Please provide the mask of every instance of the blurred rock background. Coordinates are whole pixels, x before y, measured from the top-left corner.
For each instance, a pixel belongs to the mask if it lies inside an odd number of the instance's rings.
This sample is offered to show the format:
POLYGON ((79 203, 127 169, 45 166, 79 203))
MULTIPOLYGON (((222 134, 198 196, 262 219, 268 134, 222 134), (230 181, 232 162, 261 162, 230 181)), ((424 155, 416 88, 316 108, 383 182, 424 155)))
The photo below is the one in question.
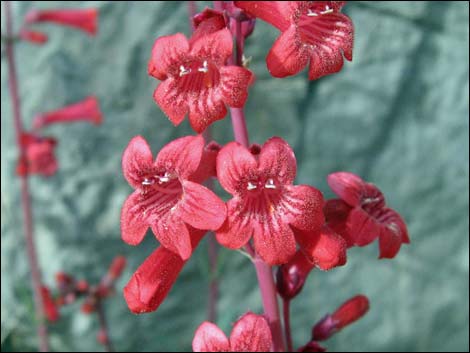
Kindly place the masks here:
MULTIPOLYGON (((352 171, 377 184, 384 192, 391 207, 399 211, 408 223, 412 244, 403 248, 395 261, 377 260, 377 246, 351 249, 347 266, 325 273, 314 271, 306 288, 291 308, 296 346, 307 342, 312 324, 353 294, 364 293, 372 300, 370 314, 326 343, 331 351, 469 351, 469 274, 469 6, 467 2, 357 2, 348 3, 345 10, 355 24, 354 62, 346 64, 342 73, 308 83, 305 73, 282 80, 269 77, 264 59, 278 32, 261 21, 247 44, 247 55, 253 57, 251 67, 257 77, 246 108, 251 140, 261 143, 273 135, 281 135, 294 147, 298 160, 298 182, 314 185, 332 197, 325 180, 328 173, 339 170, 352 171)), ((153 42, 158 36, 189 31, 185 2, 24 2, 13 4, 15 24, 19 26, 26 11, 31 8, 98 7, 100 12, 98 37, 93 39, 74 30, 53 25, 40 26, 51 37, 44 47, 20 44, 16 48, 24 122, 29 127, 35 113, 52 110, 95 93, 100 99, 106 122, 98 128, 84 124, 50 127, 46 131, 58 137, 59 173, 48 180, 31 178, 37 244, 45 283, 53 286, 56 271, 65 271, 96 282, 116 254, 125 254, 130 262, 115 297, 107 303, 112 338, 118 351, 188 351, 196 327, 205 319, 208 273, 206 242, 201 244, 162 307, 155 313, 139 316, 129 313, 120 291, 132 273, 157 244, 151 235, 138 247, 127 246, 120 240, 119 221, 120 207, 131 189, 123 179, 120 166, 121 153, 133 135, 142 134, 155 151, 176 137, 191 133, 187 122, 175 130, 153 101, 152 93, 158 82, 147 76, 146 67, 153 42)), ((35 346, 32 305, 20 210, 19 183, 15 175, 16 152, 7 79, 6 58, 2 54, 1 71, 1 351, 32 350, 35 346)), ((247 310, 262 311, 254 271, 247 259, 235 252, 222 251, 220 265, 221 293, 218 324, 228 333, 232 322, 247 310)), ((83 351, 102 350, 96 341, 97 320, 79 313, 79 305, 66 308, 60 322, 50 326, 52 350, 83 351)), ((221 144, 232 140, 230 120, 226 119, 213 125, 213 135, 221 144)))

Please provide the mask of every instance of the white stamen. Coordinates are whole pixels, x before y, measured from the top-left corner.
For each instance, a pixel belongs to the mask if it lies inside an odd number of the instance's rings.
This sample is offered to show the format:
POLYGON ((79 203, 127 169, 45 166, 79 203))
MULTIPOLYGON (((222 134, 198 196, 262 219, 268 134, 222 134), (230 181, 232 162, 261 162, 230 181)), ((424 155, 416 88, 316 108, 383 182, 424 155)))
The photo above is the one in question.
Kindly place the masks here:
POLYGON ((333 9, 330 9, 328 5, 326 5, 325 10, 319 13, 323 15, 324 14, 333 13, 333 9))
POLYGON ((174 177, 175 176, 171 174, 168 172, 164 172, 166 173, 162 176, 157 176, 155 177, 159 179, 159 184, 166 183, 173 179, 174 177))
POLYGON ((250 182, 248 182, 247 190, 252 190, 257 188, 257 185, 254 184, 250 182))
POLYGON ((155 181, 153 180, 155 179, 149 179, 145 178, 142 182, 142 185, 146 186, 153 185, 155 181))
POLYGON ((308 16, 312 16, 310 17, 314 16, 318 16, 318 14, 314 12, 310 9, 308 9, 307 17, 308 16))
POLYGON ((379 202, 380 200, 380 198, 376 197, 378 198, 368 198, 363 200, 362 204, 368 204, 376 202, 379 202))
POLYGON ((268 179, 265 185, 265 188, 268 189, 276 189, 276 186, 273 179, 269 178, 271 179, 268 179))
POLYGON ((207 73, 208 71, 208 65, 207 61, 204 61, 203 63, 203 67, 199 68, 198 67, 198 72, 200 72, 207 73))
POLYGON ((187 69, 182 65, 181 64, 180 69, 179 76, 181 77, 190 73, 191 71, 191 69, 187 69))

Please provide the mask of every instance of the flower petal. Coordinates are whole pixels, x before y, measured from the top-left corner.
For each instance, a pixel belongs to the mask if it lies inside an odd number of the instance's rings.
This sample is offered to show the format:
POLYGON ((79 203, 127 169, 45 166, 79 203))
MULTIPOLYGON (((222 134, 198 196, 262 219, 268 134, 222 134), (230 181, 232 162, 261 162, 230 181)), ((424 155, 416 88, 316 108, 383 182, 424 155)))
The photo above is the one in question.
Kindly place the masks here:
POLYGON ((325 217, 326 222, 329 228, 342 237, 346 242, 348 247, 354 246, 354 239, 350 235, 347 228, 347 219, 352 208, 347 203, 340 199, 331 199, 326 202, 323 209, 325 217))
POLYGON ((183 199, 178 205, 178 212, 183 221, 198 229, 211 230, 216 230, 221 227, 225 220, 226 216, 226 208, 224 202, 215 194, 207 188, 199 184, 189 181, 183 181, 183 199))
POLYGON ((274 178, 281 184, 292 184, 295 178, 296 172, 296 159, 293 150, 286 141, 279 137, 273 137, 268 140, 265 143, 262 147, 259 157, 259 169, 266 175, 264 176, 274 178))
POLYGON ((336 12, 331 13, 309 18, 309 20, 300 25, 300 30, 305 40, 312 47, 309 74, 309 79, 313 80, 329 74, 335 73, 340 71, 344 64, 343 53, 347 60, 352 61, 353 39, 353 25, 351 20, 346 15, 336 12))
POLYGON ((224 29, 202 36, 192 43, 190 53, 192 56, 201 60, 210 60, 219 66, 223 66, 228 58, 232 55, 233 45, 233 40, 229 29, 225 28, 224 29))
POLYGON ((362 200, 362 195, 365 183, 360 177, 352 173, 346 172, 336 172, 328 175, 327 181, 330 187, 333 191, 336 194, 343 200, 351 206, 356 206, 360 204, 362 200))
POLYGON ((269 352, 272 345, 272 337, 269 325, 266 319, 262 316, 248 312, 239 319, 235 324, 230 336, 230 344, 232 352, 269 352))
POLYGON ((195 333, 193 340, 192 345, 193 352, 229 352, 230 348, 229 341, 224 333, 219 327, 212 323, 208 322, 203 322, 198 328, 195 333))
POLYGON ((254 156, 250 153, 248 149, 237 142, 231 142, 224 146, 217 157, 217 174, 219 182, 226 191, 232 194, 244 192, 246 188, 245 181, 257 168, 257 162, 254 156))
POLYGON ((220 87, 224 102, 231 107, 242 108, 247 100, 248 94, 248 86, 252 83, 254 76, 252 72, 242 67, 234 66, 225 66, 220 68, 221 82, 220 87))
POLYGON ((128 182, 133 188, 137 189, 142 187, 142 182, 145 175, 151 171, 153 167, 153 160, 152 153, 148 144, 144 138, 140 136, 136 136, 130 141, 123 154, 122 161, 122 167, 124 176, 128 182))
POLYGON ((350 236, 354 241, 354 244, 360 246, 364 246, 369 244, 375 240, 381 234, 382 227, 377 221, 362 209, 359 207, 357 207, 352 209, 348 217, 347 222, 348 231, 350 236))
POLYGON ((195 29, 190 39, 190 43, 194 42, 203 36, 213 33, 217 31, 225 28, 227 24, 224 14, 222 12, 208 8, 206 8, 201 12, 197 14, 193 17, 193 24, 195 29))
POLYGON ((401 217, 398 213, 391 209, 385 209, 384 217, 385 215, 386 219, 384 222, 383 227, 379 239, 379 246, 380 254, 379 258, 394 258, 397 254, 400 249, 402 243, 409 243, 409 239, 407 231, 406 225, 401 217))
POLYGON ((164 247, 178 255, 184 260, 188 260, 192 253, 192 249, 190 235, 187 227, 176 212, 171 211, 157 220, 150 226, 155 236, 161 244, 164 247))
POLYGON ((142 198, 141 190, 136 190, 125 201, 121 211, 121 236, 124 242, 130 245, 137 245, 142 241, 149 227, 148 218, 141 208, 142 198))
POLYGON ((289 223, 296 228, 303 230, 318 231, 324 223, 323 204, 323 194, 317 189, 307 185, 286 185, 284 188, 285 191, 282 197, 282 206, 283 208, 289 223))
POLYGON ((299 72, 307 65, 309 57, 309 47, 301 43, 298 37, 297 29, 295 25, 292 26, 280 35, 273 45, 266 59, 268 69, 272 76, 280 78, 297 74, 299 72))
POLYGON ((184 119, 189 110, 186 94, 179 89, 176 83, 173 78, 169 78, 159 84, 154 92, 153 97, 155 101, 163 111, 168 117, 171 122, 176 126, 180 124, 184 119))
POLYGON ((252 16, 259 18, 269 23, 284 32, 290 25, 295 11, 298 7, 295 1, 234 1, 235 5, 245 11, 252 16))
POLYGON ((237 196, 227 202, 227 219, 221 228, 217 230, 216 235, 217 241, 224 246, 231 249, 238 249, 247 244, 253 234, 253 228, 251 225, 251 219, 249 214, 244 210, 244 206, 242 202, 237 196))
POLYGON ((148 74, 160 80, 165 80, 168 76, 169 73, 174 74, 178 72, 179 66, 189 51, 189 42, 183 33, 177 33, 173 35, 159 37, 155 42, 152 49, 151 57, 148 64, 148 74))
POLYGON ((179 138, 165 145, 158 154, 155 163, 156 167, 161 167, 168 171, 173 170, 177 172, 179 179, 186 179, 196 172, 201 161, 204 145, 204 140, 202 136, 198 135, 199 136, 187 136, 179 138))
POLYGON ((283 264, 288 262, 294 255, 296 250, 296 244, 294 234, 289 226, 282 221, 275 213, 268 219, 260 220, 251 222, 254 229, 254 234, 253 234, 255 250, 263 260, 265 262, 270 266, 283 264))
POLYGON ((215 121, 223 119, 227 114, 227 110, 221 94, 213 88, 208 88, 202 90, 197 94, 189 98, 189 119, 191 127, 198 133, 202 132, 215 121))
POLYGON ((164 300, 182 269, 185 263, 179 256, 168 250, 163 247, 159 247, 142 263, 133 275, 124 289, 124 296, 128 306, 131 311, 136 314, 155 311, 164 300))

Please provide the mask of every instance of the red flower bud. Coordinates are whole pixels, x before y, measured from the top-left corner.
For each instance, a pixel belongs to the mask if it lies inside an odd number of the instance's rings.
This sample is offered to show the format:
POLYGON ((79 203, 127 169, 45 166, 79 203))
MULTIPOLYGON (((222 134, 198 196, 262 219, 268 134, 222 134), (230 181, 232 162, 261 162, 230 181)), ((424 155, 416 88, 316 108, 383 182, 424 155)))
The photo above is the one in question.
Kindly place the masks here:
POLYGON ((111 280, 113 281, 117 279, 122 273, 126 265, 126 258, 123 256, 118 256, 116 257, 115 257, 108 271, 108 275, 111 280))
POLYGON ((109 341, 108 335, 106 331, 102 329, 100 329, 97 335, 97 341, 102 345, 106 345, 110 342, 109 341))
POLYGON ((308 259, 301 250, 298 250, 293 258, 286 264, 279 267, 277 273, 277 279, 276 283, 278 292, 284 300, 290 300, 299 294, 305 283, 307 277, 310 272, 316 265, 308 259))
POLYGON ((57 309, 56 304, 53 299, 48 288, 45 285, 41 286, 41 292, 44 311, 44 312, 46 316, 47 320, 53 322, 58 320, 59 318, 59 313, 57 309))
POLYGON ((81 307, 81 311, 85 314, 90 314, 96 311, 96 298, 93 296, 88 296, 83 303, 81 307))
POLYGON ((88 291, 89 289, 89 285, 87 281, 85 280, 79 280, 76 284, 76 286, 75 287, 78 292, 84 293, 88 291))
POLYGON ((47 42, 48 40, 48 36, 42 32, 29 30, 30 29, 22 28, 19 34, 20 39, 35 44, 41 45, 47 42))
POLYGON ((73 27, 86 32, 91 35, 96 35, 97 31, 97 21, 98 13, 97 9, 92 8, 88 9, 69 9, 47 10, 33 10, 27 13, 25 20, 28 24, 43 22, 52 22, 61 25, 73 27))
POLYGON ((24 154, 19 158, 17 166, 17 174, 20 176, 25 176, 29 174, 39 174, 45 176, 51 176, 56 172, 58 167, 56 159, 55 160, 54 150, 57 143, 55 139, 52 138, 42 137, 27 133, 22 133, 21 140, 22 149, 24 154))
POLYGON ((327 339, 335 333, 339 331, 344 327, 356 321, 366 314, 369 309, 369 301, 367 297, 363 295, 357 295, 344 303, 331 315, 327 315, 315 325, 312 331, 312 335, 313 339, 320 341, 327 339))
POLYGON ((34 119, 33 125, 35 129, 39 129, 45 126, 56 123, 70 123, 80 121, 88 121, 93 124, 97 125, 101 124, 102 120, 103 120, 101 111, 100 111, 98 99, 91 95, 82 101, 64 107, 55 111, 43 113, 36 116, 34 119))

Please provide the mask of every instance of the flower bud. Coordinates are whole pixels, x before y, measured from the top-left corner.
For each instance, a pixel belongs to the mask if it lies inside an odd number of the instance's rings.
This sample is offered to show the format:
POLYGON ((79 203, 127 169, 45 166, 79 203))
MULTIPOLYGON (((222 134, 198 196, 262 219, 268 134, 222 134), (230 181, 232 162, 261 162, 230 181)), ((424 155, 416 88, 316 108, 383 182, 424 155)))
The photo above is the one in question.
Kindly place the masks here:
POLYGON ((310 271, 315 267, 315 264, 308 259, 301 250, 298 250, 292 259, 286 264, 279 267, 277 273, 277 279, 276 283, 278 292, 284 300, 290 300, 299 294, 303 287, 310 271))
POLYGON ((30 29, 22 28, 19 34, 20 39, 34 44, 41 45, 47 42, 48 40, 48 36, 42 32, 29 30, 30 29))
POLYGON ((344 303, 331 315, 327 315, 315 325, 312 331, 312 335, 313 339, 320 341, 327 339, 335 333, 339 331, 344 327, 356 321, 366 314, 369 309, 369 301, 367 297, 363 295, 357 295, 344 303))

